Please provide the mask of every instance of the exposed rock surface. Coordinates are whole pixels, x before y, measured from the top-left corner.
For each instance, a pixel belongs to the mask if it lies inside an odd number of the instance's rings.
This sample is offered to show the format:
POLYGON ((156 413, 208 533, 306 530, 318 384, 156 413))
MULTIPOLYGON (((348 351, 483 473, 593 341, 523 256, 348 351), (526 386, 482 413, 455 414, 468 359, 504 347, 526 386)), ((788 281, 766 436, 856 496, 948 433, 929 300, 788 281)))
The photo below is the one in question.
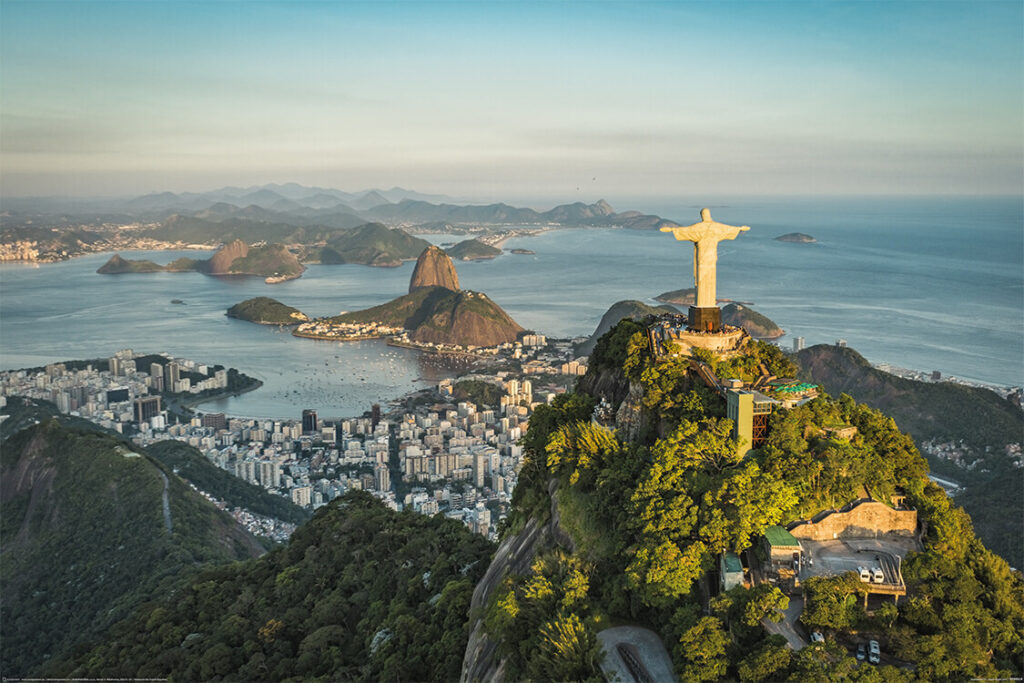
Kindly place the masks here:
POLYGON ((376 307, 334 317, 330 321, 341 323, 376 322, 409 330, 411 339, 417 342, 469 346, 492 346, 516 340, 524 330, 504 311, 484 294, 470 291, 454 291, 440 286, 419 287, 408 294, 376 307))
POLYGON ((481 293, 466 291, 459 291, 434 302, 424 320, 416 327, 411 335, 412 340, 423 343, 472 345, 477 346, 492 346, 515 341, 524 330, 507 313, 481 293))
POLYGON ((246 257, 249 252, 249 248, 247 244, 240 239, 236 239, 222 247, 211 257, 208 263, 208 272, 214 275, 231 273, 231 265, 236 259, 246 257))
POLYGON ((455 291, 459 290, 458 276, 451 258, 444 250, 436 246, 431 245, 424 250, 418 258, 410 282, 409 291, 410 293, 419 288, 437 286, 455 291))
POLYGON ((470 614, 474 616, 470 623, 470 634, 464 658, 460 682, 466 683, 482 681, 499 683, 505 679, 504 661, 496 657, 497 644, 486 634, 483 619, 484 612, 494 592, 507 574, 526 574, 537 555, 553 547, 560 546, 572 552, 574 548, 570 537, 559 525, 559 515, 556 497, 557 480, 553 479, 549 483, 548 491, 551 498, 551 515, 547 523, 539 523, 536 518, 530 518, 519 533, 505 538, 500 544, 484 576, 476 586, 471 601, 470 614))

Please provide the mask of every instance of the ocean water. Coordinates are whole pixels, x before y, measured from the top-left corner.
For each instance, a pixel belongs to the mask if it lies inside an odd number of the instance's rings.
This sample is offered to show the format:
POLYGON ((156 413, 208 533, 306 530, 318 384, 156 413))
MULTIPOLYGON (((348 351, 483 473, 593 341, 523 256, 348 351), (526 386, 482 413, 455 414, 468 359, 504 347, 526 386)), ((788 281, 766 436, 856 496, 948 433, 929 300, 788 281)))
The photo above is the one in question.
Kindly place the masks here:
MULTIPOLYGON (((788 346, 794 336, 804 336, 808 345, 844 339, 871 361, 1002 385, 1024 385, 1024 220, 1020 198, 926 199, 761 199, 708 204, 716 221, 752 227, 733 241, 719 243, 718 297, 748 301, 788 332, 779 342, 788 346), (818 238, 815 244, 783 243, 773 239, 786 232, 803 232, 818 238)), ((93 255, 58 264, 0 266, 0 369, 19 368, 72 358, 101 357, 125 347, 150 352, 164 350, 202 362, 231 365, 266 382, 261 390, 203 407, 236 415, 297 416, 303 408, 314 408, 328 416, 356 414, 450 373, 445 367, 415 352, 395 349, 376 341, 347 344, 301 340, 275 329, 225 318, 225 308, 251 296, 269 295, 316 317, 379 304, 406 292, 413 265, 383 269, 354 265, 310 267, 301 279, 269 286, 259 278, 212 278, 192 272, 102 276, 94 272, 110 255, 93 255), (186 305, 170 305, 171 298, 186 300, 186 305)), ((692 247, 664 233, 606 229, 574 229, 509 240, 504 247, 532 249, 536 255, 505 254, 491 261, 455 262, 462 287, 485 292, 524 327, 561 337, 591 334, 609 305, 624 298, 652 302, 659 293, 692 285, 692 247)), ((699 205, 641 202, 629 205, 685 223, 699 221, 699 205)), ((181 254, 168 252, 139 252, 124 256, 166 263, 181 254)), ((463 236, 430 235, 434 243, 456 242, 463 236)))

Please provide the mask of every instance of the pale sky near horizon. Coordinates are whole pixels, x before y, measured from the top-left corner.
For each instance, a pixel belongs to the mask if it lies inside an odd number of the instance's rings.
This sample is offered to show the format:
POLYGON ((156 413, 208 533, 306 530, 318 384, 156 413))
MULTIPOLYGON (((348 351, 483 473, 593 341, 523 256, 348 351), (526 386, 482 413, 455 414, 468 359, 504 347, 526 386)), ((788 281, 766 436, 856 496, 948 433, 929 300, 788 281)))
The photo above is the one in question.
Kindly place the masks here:
POLYGON ((6 196, 39 195, 137 194, 290 181, 346 189, 399 186, 462 197, 586 199, 622 195, 660 197, 680 194, 1020 194, 1024 180, 1024 38, 1024 2, 575 2, 511 3, 473 2, 1 2, 0 7, 0 193, 6 196))

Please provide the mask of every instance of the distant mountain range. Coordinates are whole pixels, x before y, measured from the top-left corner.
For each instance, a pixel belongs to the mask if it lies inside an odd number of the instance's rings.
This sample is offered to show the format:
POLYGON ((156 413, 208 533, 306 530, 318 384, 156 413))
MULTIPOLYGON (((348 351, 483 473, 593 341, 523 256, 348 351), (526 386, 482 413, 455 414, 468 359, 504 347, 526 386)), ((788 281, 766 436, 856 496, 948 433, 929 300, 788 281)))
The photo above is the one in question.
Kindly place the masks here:
MULTIPOLYGON (((617 212, 603 199, 589 205, 578 201, 542 211, 500 203, 483 205, 451 203, 451 198, 441 195, 429 195, 397 187, 386 190, 376 189, 354 192, 289 183, 247 187, 226 187, 205 192, 159 192, 128 199, 17 198, 4 200, 5 210, 0 219, 5 233, 25 226, 112 225, 143 221, 176 224, 193 221, 234 224, 241 228, 257 223, 313 228, 315 233, 324 229, 347 229, 374 221, 428 232, 447 227, 483 227, 501 225, 555 225, 567 227, 617 227, 650 230, 677 225, 658 216, 633 211, 617 212)), ((250 235, 235 234, 231 237, 253 240, 261 238, 250 235)))

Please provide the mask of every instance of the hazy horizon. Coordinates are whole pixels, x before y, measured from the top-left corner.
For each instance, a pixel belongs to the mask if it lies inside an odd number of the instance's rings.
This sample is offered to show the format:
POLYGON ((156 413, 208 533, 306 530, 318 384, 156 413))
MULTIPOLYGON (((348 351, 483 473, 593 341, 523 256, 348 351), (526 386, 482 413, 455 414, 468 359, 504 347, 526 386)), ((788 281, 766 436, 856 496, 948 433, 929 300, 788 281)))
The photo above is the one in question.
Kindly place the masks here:
POLYGON ((534 3, 26 2, 7 0, 0 5, 0 150, 1 196, 132 196, 284 182, 338 188, 399 186, 459 198, 561 203, 619 196, 1015 195, 1024 184, 1022 109, 1024 98, 1024 7, 1018 2, 735 3, 589 2, 534 3))

